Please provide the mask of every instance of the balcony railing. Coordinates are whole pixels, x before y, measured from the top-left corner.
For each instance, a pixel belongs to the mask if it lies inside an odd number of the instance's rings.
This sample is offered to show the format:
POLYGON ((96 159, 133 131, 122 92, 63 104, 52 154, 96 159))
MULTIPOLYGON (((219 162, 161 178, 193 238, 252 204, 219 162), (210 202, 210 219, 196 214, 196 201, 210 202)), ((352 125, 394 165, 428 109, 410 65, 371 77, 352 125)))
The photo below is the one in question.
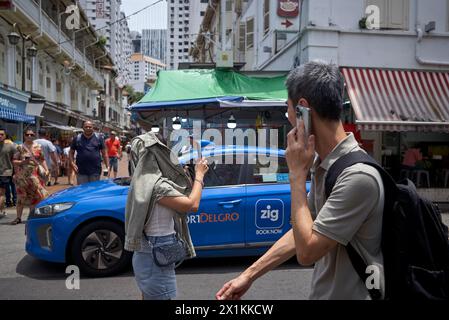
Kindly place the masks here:
MULTIPOLYGON (((46 12, 42 10, 42 32, 46 34, 53 42, 56 47, 60 42, 60 50, 65 52, 69 56, 73 58, 82 69, 86 66, 85 70, 99 85, 103 85, 103 78, 98 70, 97 71, 79 49, 73 46, 73 41, 69 38, 63 32, 58 30, 58 25, 48 16, 46 12)), ((37 25, 39 25, 39 5, 33 1, 25 0, 15 0, 14 3, 19 10, 37 25)))

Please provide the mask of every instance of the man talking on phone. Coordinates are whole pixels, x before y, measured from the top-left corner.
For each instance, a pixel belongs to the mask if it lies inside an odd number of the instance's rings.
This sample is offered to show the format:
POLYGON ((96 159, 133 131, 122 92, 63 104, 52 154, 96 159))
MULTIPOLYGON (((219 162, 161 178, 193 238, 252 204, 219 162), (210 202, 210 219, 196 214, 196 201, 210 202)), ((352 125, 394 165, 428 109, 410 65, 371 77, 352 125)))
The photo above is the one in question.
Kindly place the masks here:
POLYGON ((288 134, 288 146, 286 152, 291 190, 291 229, 281 238, 260 258, 236 278, 226 283, 216 294, 216 299, 240 299, 256 279, 296 255, 298 262, 302 265, 314 265, 314 269, 309 299, 370 299, 368 289, 353 267, 347 253, 345 246, 350 243, 367 264, 377 266, 381 293, 384 295, 383 257, 381 251, 382 216, 384 203, 384 191, 381 177, 377 170, 365 164, 356 164, 345 169, 339 177, 328 198, 325 194, 325 182, 327 171, 336 160, 348 153, 361 150, 352 133, 346 135, 340 118, 342 110, 344 91, 344 80, 337 66, 320 61, 313 61, 291 70, 286 82, 288 94, 288 119, 294 128, 288 134), (307 137, 303 119, 297 120, 297 108, 308 108, 311 114, 309 128, 311 135, 307 137), (310 170, 312 181, 310 193, 306 195, 306 180, 310 170))

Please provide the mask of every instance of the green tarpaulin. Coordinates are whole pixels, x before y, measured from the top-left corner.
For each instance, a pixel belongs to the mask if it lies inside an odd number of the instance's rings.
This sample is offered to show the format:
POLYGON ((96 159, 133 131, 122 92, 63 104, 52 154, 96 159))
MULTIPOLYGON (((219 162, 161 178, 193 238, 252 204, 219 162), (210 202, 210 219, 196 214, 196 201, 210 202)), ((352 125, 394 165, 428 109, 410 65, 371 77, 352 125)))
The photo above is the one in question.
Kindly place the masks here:
POLYGON ((242 97, 246 100, 287 100, 287 92, 285 86, 286 75, 274 77, 250 77, 231 70, 203 69, 189 69, 187 70, 159 71, 157 81, 154 87, 134 106, 138 108, 157 104, 166 102, 204 99, 226 97, 242 97))

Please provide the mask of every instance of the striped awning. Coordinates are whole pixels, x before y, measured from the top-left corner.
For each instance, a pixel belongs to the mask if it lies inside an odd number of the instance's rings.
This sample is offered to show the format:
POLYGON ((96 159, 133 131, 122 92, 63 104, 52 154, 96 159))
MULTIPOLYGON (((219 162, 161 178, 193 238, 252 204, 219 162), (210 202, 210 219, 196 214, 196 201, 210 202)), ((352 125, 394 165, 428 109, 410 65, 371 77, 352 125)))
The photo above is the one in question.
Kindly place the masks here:
POLYGON ((17 111, 9 108, 4 108, 0 107, 0 118, 13 121, 28 123, 33 124, 35 123, 35 117, 33 116, 28 115, 22 112, 17 111))
POLYGON ((449 72, 438 72, 376 69, 360 68, 341 68, 344 76, 348 93, 359 127, 364 130, 387 131, 430 131, 449 132, 449 72))

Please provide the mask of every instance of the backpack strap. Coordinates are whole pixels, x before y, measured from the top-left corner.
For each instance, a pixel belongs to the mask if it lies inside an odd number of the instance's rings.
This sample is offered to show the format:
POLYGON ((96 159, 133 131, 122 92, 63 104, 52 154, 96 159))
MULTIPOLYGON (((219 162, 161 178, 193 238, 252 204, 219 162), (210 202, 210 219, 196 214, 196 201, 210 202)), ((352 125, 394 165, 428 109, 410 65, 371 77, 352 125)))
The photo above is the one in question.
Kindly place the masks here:
POLYGON ((75 145, 77 149, 80 148, 81 144, 81 133, 78 133, 75 138, 75 145))
MULTIPOLYGON (((362 163, 374 167, 378 171, 381 176, 382 180, 384 184, 384 188, 389 191, 393 191, 397 190, 396 184, 393 178, 378 164, 376 160, 363 151, 354 151, 356 152, 351 152, 341 157, 334 162, 327 172, 325 183, 325 188, 326 198, 329 197, 336 182, 341 173, 347 168, 358 163, 362 163)), ((392 197, 388 197, 389 199, 392 197)))
MULTIPOLYGON (((339 158, 328 170, 325 182, 325 186, 326 198, 329 198, 336 181, 342 172, 347 168, 358 163, 361 163, 369 165, 377 169, 381 175, 383 181, 389 179, 394 182, 387 172, 381 167, 377 163, 371 156, 362 151, 358 151, 354 152, 351 152, 339 158)), ((358 275, 365 285, 369 275, 366 273, 367 265, 351 244, 349 242, 345 247, 351 262, 358 275)), ((373 301, 374 300, 378 300, 382 297, 380 289, 367 289, 373 301)))

